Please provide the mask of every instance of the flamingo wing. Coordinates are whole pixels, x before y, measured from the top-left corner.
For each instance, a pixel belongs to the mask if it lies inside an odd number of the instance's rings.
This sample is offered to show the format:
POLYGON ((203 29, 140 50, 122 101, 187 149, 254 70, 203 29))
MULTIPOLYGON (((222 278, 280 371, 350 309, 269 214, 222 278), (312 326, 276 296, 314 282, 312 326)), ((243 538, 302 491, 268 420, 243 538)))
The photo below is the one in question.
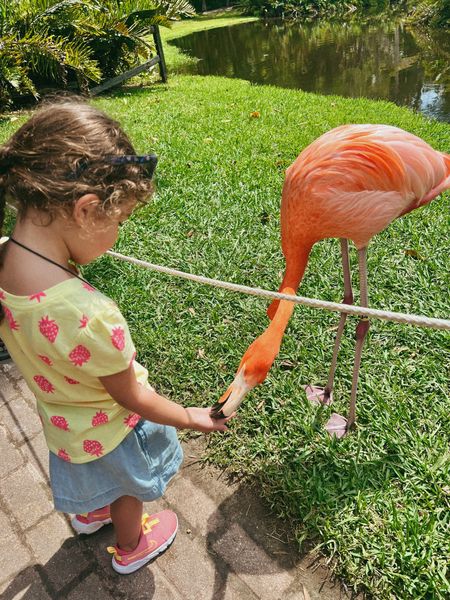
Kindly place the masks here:
POLYGON ((448 157, 436 151, 419 138, 400 129, 383 125, 349 125, 340 127, 323 135, 305 149, 287 171, 283 191, 281 211, 282 246, 286 258, 292 254, 292 248, 298 248, 307 243, 312 244, 326 237, 344 237, 353 240, 357 247, 365 246, 373 236, 381 231, 395 219, 429 201, 449 185, 449 174, 448 157))

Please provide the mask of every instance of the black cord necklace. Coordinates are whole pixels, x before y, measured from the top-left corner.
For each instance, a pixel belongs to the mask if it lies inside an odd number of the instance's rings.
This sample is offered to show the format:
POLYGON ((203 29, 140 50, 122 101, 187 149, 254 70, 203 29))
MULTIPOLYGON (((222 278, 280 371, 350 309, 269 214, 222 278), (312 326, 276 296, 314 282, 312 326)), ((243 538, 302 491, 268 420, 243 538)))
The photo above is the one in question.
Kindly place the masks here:
POLYGON ((11 236, 8 241, 12 242, 22 248, 56 266, 82 281, 91 287, 95 287, 87 281, 72 270, 60 264, 32 249, 27 246, 16 240, 11 236))

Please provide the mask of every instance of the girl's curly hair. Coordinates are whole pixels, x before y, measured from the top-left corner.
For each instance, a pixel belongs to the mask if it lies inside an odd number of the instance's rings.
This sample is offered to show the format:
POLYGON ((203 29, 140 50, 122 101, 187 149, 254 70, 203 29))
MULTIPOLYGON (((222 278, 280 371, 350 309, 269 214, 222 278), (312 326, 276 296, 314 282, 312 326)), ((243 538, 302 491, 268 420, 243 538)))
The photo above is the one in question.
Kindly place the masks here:
MULTIPOLYGON (((49 224, 57 214, 65 214, 70 218, 75 200, 88 193, 96 194, 100 200, 99 210, 107 216, 120 214, 122 205, 132 200, 143 204, 153 191, 150 177, 146 175, 141 165, 132 163, 113 164, 104 158, 135 154, 132 144, 118 123, 104 113, 78 98, 63 98, 56 101, 44 103, 28 121, 18 129, 0 149, 0 237, 2 232, 7 202, 17 209, 19 219, 25 215, 28 209, 35 209, 47 216, 49 224)), ((0 252, 0 268, 3 259, 0 252)))
POLYGON ((6 201, 16 207, 20 219, 30 207, 48 215, 50 222, 56 214, 71 214, 73 203, 81 196, 88 193, 96 194, 101 201, 100 208, 106 214, 118 213, 121 204, 132 199, 144 203, 152 191, 152 184, 139 164, 111 164, 101 160, 106 157, 135 154, 132 144, 117 122, 96 108, 79 99, 65 99, 44 104, 0 149, 0 234, 2 229, 6 201), (86 163, 88 168, 80 169, 86 163))

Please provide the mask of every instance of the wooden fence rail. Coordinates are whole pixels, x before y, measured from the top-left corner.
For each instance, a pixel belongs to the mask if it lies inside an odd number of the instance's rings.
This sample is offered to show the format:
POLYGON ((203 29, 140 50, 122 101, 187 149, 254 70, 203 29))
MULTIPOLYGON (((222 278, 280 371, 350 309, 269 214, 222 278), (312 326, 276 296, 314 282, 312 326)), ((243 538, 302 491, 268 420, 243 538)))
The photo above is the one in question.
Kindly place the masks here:
POLYGON ((158 25, 154 25, 152 28, 152 33, 156 49, 156 55, 148 61, 104 82, 97 86, 89 90, 90 95, 94 96, 110 88, 115 86, 132 77, 137 75, 142 72, 151 69, 154 65, 158 64, 161 78, 164 83, 167 81, 167 70, 165 62, 161 38, 158 25))

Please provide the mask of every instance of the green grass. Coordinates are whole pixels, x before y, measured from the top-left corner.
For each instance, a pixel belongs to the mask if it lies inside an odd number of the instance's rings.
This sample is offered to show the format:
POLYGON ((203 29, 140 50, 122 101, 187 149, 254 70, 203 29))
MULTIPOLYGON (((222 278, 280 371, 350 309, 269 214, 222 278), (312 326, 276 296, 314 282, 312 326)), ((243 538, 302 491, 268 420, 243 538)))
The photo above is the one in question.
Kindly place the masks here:
MULTIPOLYGON (((254 481, 274 513, 289 521, 299 544, 311 541, 333 560, 334 569, 348 584, 381 599, 445 600, 450 594, 448 575, 450 518, 448 382, 450 347, 448 333, 373 320, 364 356, 360 383, 357 431, 341 441, 331 440, 321 428, 332 410, 307 404, 301 385, 326 380, 337 314, 297 307, 286 332, 281 352, 266 382, 249 395, 227 434, 210 435, 208 459, 254 481)), ((101 97, 95 103, 122 122, 140 152, 156 151, 160 158, 156 180, 157 191, 150 205, 135 213, 121 233, 117 251, 190 272, 269 289, 278 289, 284 265, 279 242, 279 203, 284 170, 305 146, 323 132, 342 123, 375 122, 397 125, 424 138, 437 149, 448 150, 450 126, 429 120, 386 102, 328 97, 214 77, 172 76, 168 84, 101 97), (250 117, 257 110, 261 118, 250 117)), ((267 325, 264 300, 164 276, 104 257, 85 270, 87 277, 118 301, 130 324, 141 360, 149 369, 152 385, 184 405, 212 405, 230 382, 244 350, 267 325)), ((448 193, 425 208, 396 221, 373 241, 369 249, 370 306, 448 318, 449 258, 448 193), (415 249, 421 258, 404 252, 415 249)), ((315 246, 300 294, 335 301, 343 299, 338 241, 327 240, 315 246)), ((350 390, 354 318, 350 318, 337 372, 334 410, 345 414, 350 390)), ((0 137, 4 140, 24 118, 21 114, 18 121, 0 123, 0 137)))

